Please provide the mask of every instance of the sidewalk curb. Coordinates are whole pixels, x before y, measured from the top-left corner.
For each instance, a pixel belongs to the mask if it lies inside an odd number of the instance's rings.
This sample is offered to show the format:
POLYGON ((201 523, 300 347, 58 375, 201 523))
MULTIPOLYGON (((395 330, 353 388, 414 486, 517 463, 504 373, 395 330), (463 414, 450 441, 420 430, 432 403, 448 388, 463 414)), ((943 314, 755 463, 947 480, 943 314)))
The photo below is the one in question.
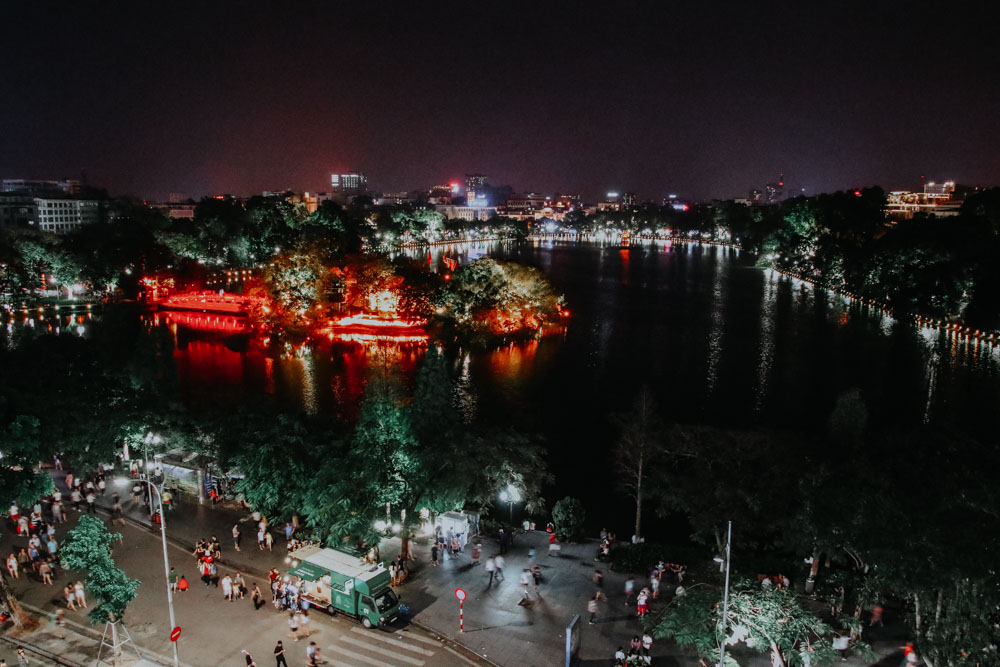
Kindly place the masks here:
POLYGON ((431 626, 419 621, 410 618, 409 623, 425 631, 437 636, 441 639, 458 647, 464 651, 473 655, 479 660, 495 667, 502 667, 502 666, 486 657, 481 655, 469 647, 458 641, 453 639, 431 626))
POLYGON ((65 667, 85 667, 84 665, 67 660, 29 642, 9 637, 4 634, 0 634, 0 639, 16 649, 16 647, 22 647, 27 651, 38 655, 65 667))

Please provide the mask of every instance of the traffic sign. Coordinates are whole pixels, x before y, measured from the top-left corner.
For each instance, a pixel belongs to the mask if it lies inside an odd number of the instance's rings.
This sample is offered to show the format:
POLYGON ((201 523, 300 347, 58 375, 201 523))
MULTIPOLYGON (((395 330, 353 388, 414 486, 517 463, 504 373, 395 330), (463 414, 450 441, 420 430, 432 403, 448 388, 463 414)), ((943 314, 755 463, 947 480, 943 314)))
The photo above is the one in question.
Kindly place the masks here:
POLYGON ((464 601, 467 596, 466 592, 460 588, 455 589, 455 594, 456 598, 460 601, 464 601))
POLYGON ((170 635, 170 639, 173 643, 177 641, 181 633, 181 627, 177 626, 171 631, 170 635))

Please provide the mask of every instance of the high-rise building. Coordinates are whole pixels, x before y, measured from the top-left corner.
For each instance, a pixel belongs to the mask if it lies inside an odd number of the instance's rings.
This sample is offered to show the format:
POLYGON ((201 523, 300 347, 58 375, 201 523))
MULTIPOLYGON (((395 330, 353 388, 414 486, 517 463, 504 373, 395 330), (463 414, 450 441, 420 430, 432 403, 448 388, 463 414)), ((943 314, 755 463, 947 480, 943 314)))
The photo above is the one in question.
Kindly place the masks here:
POLYGON ((367 193, 367 178, 361 173, 351 172, 353 173, 335 174, 331 174, 331 190, 333 194, 345 196, 354 196, 367 193))
POLYGON ((467 206, 490 206, 487 176, 480 174, 471 174, 466 176, 465 180, 466 184, 466 202, 467 206))

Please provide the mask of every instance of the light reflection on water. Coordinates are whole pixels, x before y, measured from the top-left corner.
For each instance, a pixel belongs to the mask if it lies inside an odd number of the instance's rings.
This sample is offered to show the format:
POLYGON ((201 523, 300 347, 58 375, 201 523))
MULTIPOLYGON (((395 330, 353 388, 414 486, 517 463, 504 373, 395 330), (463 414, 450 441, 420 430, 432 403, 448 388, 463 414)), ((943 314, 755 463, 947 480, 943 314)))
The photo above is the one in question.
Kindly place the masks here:
MULTIPOLYGON (((891 423, 915 423, 945 419, 972 424, 985 433, 993 424, 991 403, 1000 397, 1000 349, 938 329, 918 328, 838 295, 769 271, 752 269, 753 258, 725 248, 687 243, 659 242, 625 247, 546 240, 523 244, 493 242, 406 250, 406 254, 442 271, 444 256, 463 262, 485 254, 535 265, 548 273, 573 313, 566 331, 537 341, 509 343, 491 350, 465 349, 450 352, 458 382, 456 402, 466 417, 545 430, 554 449, 569 451, 579 442, 607 448, 615 436, 605 415, 626 409, 641 383, 649 384, 670 418, 680 421, 803 427, 822 426, 838 392, 857 385, 873 408, 873 419, 891 423)), ((175 332, 175 361, 186 400, 195 403, 230 403, 258 396, 272 396, 286 409, 351 417, 372 373, 394 367, 410 382, 427 345, 374 346, 345 342, 323 343, 306 358, 284 358, 227 331, 203 331, 181 316, 160 314, 149 319, 175 332)), ((51 333, 92 336, 98 327, 87 322, 87 314, 60 315, 33 312, 0 325, 0 345, 11 348, 24 336, 51 333)), ((219 321, 233 331, 239 324, 219 321)))

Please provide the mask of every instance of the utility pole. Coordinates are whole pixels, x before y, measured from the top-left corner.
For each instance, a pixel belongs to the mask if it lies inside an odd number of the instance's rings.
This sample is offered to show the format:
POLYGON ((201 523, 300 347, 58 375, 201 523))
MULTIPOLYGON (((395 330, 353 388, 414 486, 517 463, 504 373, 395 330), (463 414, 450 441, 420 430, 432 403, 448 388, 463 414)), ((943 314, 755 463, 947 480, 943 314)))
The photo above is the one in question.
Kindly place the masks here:
POLYGON ((728 598, 730 574, 731 547, 732 525, 732 521, 728 521, 728 530, 725 559, 726 570, 725 579, 724 599, 722 613, 722 624, 720 654, 720 661, 718 667, 725 667, 726 638, 728 611, 728 598))

